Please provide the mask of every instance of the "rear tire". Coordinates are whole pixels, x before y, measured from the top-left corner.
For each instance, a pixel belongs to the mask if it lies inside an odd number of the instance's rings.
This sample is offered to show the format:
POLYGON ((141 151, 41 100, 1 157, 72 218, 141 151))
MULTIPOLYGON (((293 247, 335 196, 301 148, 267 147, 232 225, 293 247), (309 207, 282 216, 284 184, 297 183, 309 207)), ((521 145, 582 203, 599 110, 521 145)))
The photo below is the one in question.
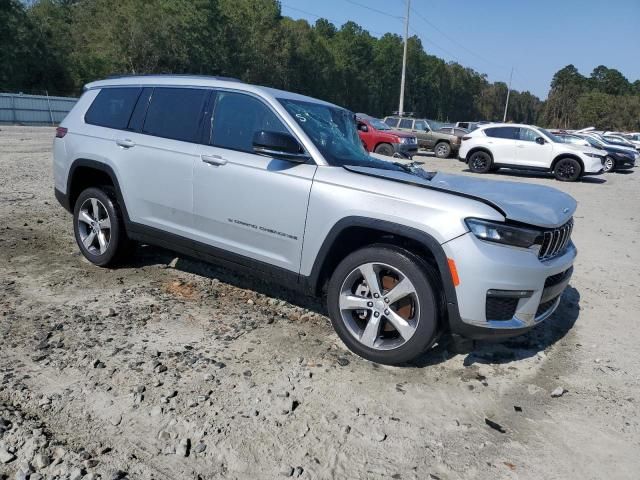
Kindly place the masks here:
POLYGON ((478 151, 473 153, 470 157, 468 163, 469 168, 472 172, 477 173, 486 173, 490 171, 493 165, 492 157, 486 152, 482 151, 478 151))
POLYGON ((390 245, 374 245, 351 253, 335 268, 328 285, 327 305, 330 317, 335 331, 349 349, 365 359, 382 364, 395 365, 407 362, 417 357, 436 341, 440 314, 440 292, 435 271, 419 257, 404 249, 390 245))
POLYGON ((382 143, 377 146, 374 151, 378 154, 388 156, 393 156, 394 152, 394 151, 393 147, 389 144, 385 143, 382 143))
POLYGON ((114 195, 108 187, 101 188, 91 187, 82 192, 75 203, 73 217, 75 238, 81 252, 85 258, 95 265, 104 267, 116 264, 120 260, 131 250, 131 243, 126 234, 122 215, 114 195))
POLYGON ((434 150, 436 157, 441 158, 447 158, 450 156, 451 152, 451 147, 448 143, 444 142, 438 142, 435 147, 434 150))
POLYGON ((555 165, 553 172, 554 175, 557 180, 567 182, 572 182, 577 180, 581 177, 582 173, 582 168, 579 162, 573 158, 567 157, 559 160, 555 165))

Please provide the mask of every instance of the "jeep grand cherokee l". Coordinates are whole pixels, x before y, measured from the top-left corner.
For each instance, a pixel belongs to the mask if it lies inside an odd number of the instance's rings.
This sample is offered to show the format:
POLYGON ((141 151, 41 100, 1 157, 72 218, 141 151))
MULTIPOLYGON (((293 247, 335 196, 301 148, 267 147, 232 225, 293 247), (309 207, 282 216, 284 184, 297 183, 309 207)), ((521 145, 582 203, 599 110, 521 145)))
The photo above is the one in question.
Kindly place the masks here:
POLYGON ((132 241, 158 245, 274 280, 305 293, 326 296, 328 312, 336 332, 352 351, 372 361, 394 365, 416 358, 446 332, 477 338, 518 335, 541 323, 553 313, 570 278, 576 250, 570 238, 576 202, 571 197, 552 188, 428 172, 419 167, 371 158, 361 145, 353 113, 332 104, 304 96, 226 79, 182 76, 120 77, 88 84, 80 100, 59 127, 53 144, 55 192, 60 203, 73 213, 74 236, 83 255, 96 266, 115 265, 132 241))

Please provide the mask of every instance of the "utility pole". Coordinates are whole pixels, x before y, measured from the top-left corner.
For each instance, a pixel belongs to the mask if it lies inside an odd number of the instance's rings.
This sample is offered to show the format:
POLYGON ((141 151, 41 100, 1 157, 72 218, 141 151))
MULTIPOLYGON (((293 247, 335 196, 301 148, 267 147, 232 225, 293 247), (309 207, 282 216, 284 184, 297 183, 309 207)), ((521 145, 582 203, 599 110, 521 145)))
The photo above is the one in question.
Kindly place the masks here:
POLYGON ((504 124, 506 122, 507 114, 508 107, 510 94, 512 80, 513 70, 513 66, 511 70, 506 100, 503 121, 504 124))
POLYGON ((407 51, 409 24, 410 0, 406 0, 407 6, 405 21, 404 42, 404 47, 402 68, 401 81, 401 85, 399 105, 399 114, 401 117, 404 113, 404 99, 405 83, 406 73, 407 51))

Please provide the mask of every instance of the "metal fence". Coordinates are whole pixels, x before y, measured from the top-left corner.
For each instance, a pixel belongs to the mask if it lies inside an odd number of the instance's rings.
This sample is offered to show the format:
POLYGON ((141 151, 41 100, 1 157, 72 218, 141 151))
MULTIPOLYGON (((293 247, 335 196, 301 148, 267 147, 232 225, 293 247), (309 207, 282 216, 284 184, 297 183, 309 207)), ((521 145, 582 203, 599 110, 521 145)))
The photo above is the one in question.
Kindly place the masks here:
POLYGON ((33 126, 44 125, 56 125, 60 123, 78 100, 77 98, 42 95, 33 95, 9 93, 0 93, 0 124, 33 125, 33 126))

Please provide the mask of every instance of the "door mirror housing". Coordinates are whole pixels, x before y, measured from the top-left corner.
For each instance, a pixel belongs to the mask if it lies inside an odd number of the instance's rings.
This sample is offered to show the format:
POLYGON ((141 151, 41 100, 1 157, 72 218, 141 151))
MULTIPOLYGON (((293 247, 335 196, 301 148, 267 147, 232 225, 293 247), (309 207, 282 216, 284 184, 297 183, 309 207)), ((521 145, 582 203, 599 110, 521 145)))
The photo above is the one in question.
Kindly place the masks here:
POLYGON ((540 145, 544 145, 546 142, 543 137, 537 137, 535 140, 536 143, 540 145))
POLYGON ((291 135, 287 133, 261 130, 255 133, 253 139, 253 150, 256 154, 265 156, 278 158, 299 163, 306 163, 310 157, 304 150, 298 141, 291 135))
POLYGON ((363 132, 368 132, 368 126, 365 124, 359 124, 357 129, 363 132))

